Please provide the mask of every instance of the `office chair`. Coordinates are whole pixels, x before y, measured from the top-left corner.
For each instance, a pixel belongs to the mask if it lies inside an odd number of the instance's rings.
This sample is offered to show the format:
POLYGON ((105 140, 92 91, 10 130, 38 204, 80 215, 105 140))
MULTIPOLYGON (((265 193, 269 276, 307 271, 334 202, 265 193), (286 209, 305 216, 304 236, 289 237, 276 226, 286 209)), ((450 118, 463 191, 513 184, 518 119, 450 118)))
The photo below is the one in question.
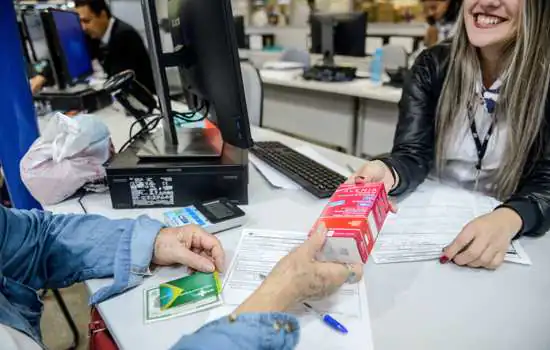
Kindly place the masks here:
POLYGON ((402 46, 394 45, 387 45, 382 48, 383 66, 386 72, 390 78, 390 82, 385 84, 395 87, 401 88, 404 83, 405 77, 408 71, 408 54, 406 50, 402 46))
POLYGON ((415 42, 415 38, 411 37, 392 36, 389 40, 389 45, 392 46, 400 46, 404 48, 406 52, 410 54, 414 51, 415 42))
POLYGON ((383 56, 382 54, 383 60, 383 65, 385 69, 394 70, 401 68, 408 68, 408 54, 404 47, 397 45, 386 45, 382 47, 383 56))
POLYGON ((262 127, 263 111, 263 85, 261 77, 258 70, 248 61, 242 61, 240 62, 243 81, 245 96, 250 124, 262 127))

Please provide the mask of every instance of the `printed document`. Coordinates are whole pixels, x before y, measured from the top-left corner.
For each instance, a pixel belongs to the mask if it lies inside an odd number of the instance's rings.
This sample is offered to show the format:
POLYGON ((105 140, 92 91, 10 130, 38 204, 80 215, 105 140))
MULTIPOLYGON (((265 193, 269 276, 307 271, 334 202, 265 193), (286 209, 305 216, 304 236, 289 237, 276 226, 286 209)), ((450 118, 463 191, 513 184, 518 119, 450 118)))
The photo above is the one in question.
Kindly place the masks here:
MULTIPOLYGON (((477 217, 490 212, 501 203, 496 199, 466 190, 438 184, 428 181, 421 186, 398 205, 398 213, 388 216, 376 243, 372 256, 375 263, 389 263, 418 261, 438 259, 441 255, 443 248, 452 242, 466 224, 477 217)), ((514 241, 510 247, 504 261, 527 265, 531 265, 531 261, 518 241, 514 241)))
MULTIPOLYGON (((325 299, 317 301, 308 301, 319 311, 328 313, 345 326, 350 332, 345 335, 341 334, 325 325, 318 316, 309 312, 301 305, 296 305, 292 312, 300 319, 301 333, 298 350, 344 350, 358 348, 365 350, 373 350, 372 337, 365 282, 362 281, 356 284, 347 284, 337 293, 325 299)), ((307 239, 307 234, 298 232, 276 231, 244 229, 232 263, 225 280, 222 294, 225 306, 211 310, 209 316, 209 322, 230 313, 250 295, 262 282, 262 275, 267 275, 278 261, 307 239)))

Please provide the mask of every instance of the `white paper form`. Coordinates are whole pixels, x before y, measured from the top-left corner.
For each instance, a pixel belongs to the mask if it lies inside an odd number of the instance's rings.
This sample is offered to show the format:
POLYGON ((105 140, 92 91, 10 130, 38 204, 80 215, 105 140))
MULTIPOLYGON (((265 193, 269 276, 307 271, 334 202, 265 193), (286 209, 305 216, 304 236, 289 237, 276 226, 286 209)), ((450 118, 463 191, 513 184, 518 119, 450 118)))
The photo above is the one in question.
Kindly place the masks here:
MULTIPOLYGON (((435 189, 428 184, 424 184, 416 191, 400 203, 397 214, 392 214, 388 217, 378 238, 373 255, 375 263, 389 263, 418 261, 438 259, 441 255, 442 249, 450 243, 468 222, 477 217, 493 210, 500 202, 490 197, 453 187, 439 186, 435 189)), ((504 261, 530 265, 530 260, 518 241, 514 241, 504 261)))
MULTIPOLYGON (((298 349, 303 350, 317 349, 322 350, 334 350, 359 348, 363 350, 369 350, 373 349, 372 337, 365 282, 351 285, 345 285, 335 294, 323 300, 310 302, 318 311, 327 312, 345 326, 349 331, 348 335, 343 335, 329 328, 315 315, 308 312, 301 305, 297 305, 292 311, 299 319, 302 332, 298 349), (323 333, 323 337, 318 336, 323 333)), ((210 310, 209 321, 221 317, 230 313, 250 295, 262 282, 261 274, 267 275, 278 261, 306 239, 307 235, 303 233, 280 231, 254 230, 245 229, 242 234, 232 265, 227 274, 222 295, 226 306, 210 310)))

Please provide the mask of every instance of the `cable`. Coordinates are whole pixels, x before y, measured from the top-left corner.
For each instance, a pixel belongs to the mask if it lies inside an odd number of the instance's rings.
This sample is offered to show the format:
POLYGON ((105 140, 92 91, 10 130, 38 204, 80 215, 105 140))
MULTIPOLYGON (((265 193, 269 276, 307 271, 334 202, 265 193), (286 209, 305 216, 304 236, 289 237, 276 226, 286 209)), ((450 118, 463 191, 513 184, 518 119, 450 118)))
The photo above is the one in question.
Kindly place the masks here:
POLYGON ((202 121, 207 118, 208 112, 208 104, 203 101, 202 102, 201 106, 194 111, 192 111, 184 113, 179 113, 177 112, 173 114, 173 117, 184 122, 198 122, 202 121), (204 109, 205 107, 206 109, 206 113, 197 118, 194 117, 198 114, 198 113, 204 109))
POLYGON ((207 118, 208 117, 210 104, 207 102, 206 101, 205 106, 206 110, 204 114, 204 118, 207 118))
POLYGON ((133 136, 133 127, 139 123, 141 124, 142 121, 146 121, 148 119, 146 118, 157 117, 161 115, 157 113, 154 114, 152 114, 138 118, 132 123, 129 132, 129 138, 132 138, 133 136))
MULTIPOLYGON (((202 115, 198 118, 192 118, 184 117, 180 115, 174 115, 173 117, 176 119, 181 120, 181 121, 189 123, 194 122, 198 122, 203 120, 207 118, 206 117, 202 115)), ((197 114, 196 112, 195 114, 197 114)))
POLYGON ((206 103, 202 100, 201 99, 201 103, 200 107, 196 108, 196 109, 185 112, 181 112, 173 111, 175 114, 180 115, 185 117, 189 117, 194 115, 198 112, 199 112, 205 107, 206 103))
MULTIPOLYGON (((118 151, 120 153, 126 150, 129 146, 133 142, 147 133, 155 129, 162 118, 161 114, 153 114, 148 116, 137 119, 132 124, 129 131, 129 137, 127 141, 122 145, 118 151), (133 129, 135 125, 141 122, 147 118, 153 118, 148 121, 146 125, 139 130, 134 136, 133 134, 133 129)), ((196 110, 183 113, 173 112, 172 117, 179 120, 186 122, 198 122, 203 120, 207 118, 209 111, 209 104, 203 101, 200 107, 196 110), (206 108, 206 112, 198 118, 194 118, 203 108, 206 108)))
POLYGON ((121 150, 119 150, 119 153, 126 149, 128 145, 135 141, 137 139, 154 130, 155 129, 162 118, 161 116, 158 116, 148 122, 145 127, 141 129, 134 135, 130 137, 126 144, 121 147, 121 150))
POLYGON ((82 188, 82 192, 78 199, 78 202, 81 208, 85 214, 88 214, 88 212, 84 205, 82 201, 85 196, 87 195, 87 191, 83 189, 82 188))
POLYGON ((127 149, 127 147, 137 139, 144 135, 146 133, 151 131, 155 129, 162 118, 161 116, 157 116, 146 124, 146 127, 141 129, 136 134, 131 136, 120 148, 117 153, 120 153, 127 149))

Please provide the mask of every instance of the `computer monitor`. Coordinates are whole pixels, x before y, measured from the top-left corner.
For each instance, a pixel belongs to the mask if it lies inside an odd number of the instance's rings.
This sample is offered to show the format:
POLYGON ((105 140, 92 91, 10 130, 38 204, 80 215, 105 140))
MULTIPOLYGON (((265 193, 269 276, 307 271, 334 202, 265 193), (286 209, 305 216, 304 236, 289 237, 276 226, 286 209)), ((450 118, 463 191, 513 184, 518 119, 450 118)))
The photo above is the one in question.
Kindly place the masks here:
POLYGON ((246 39, 245 29, 244 18, 243 16, 234 16, 234 20, 238 47, 240 49, 245 49, 247 48, 246 39))
POLYGON ((36 63, 43 60, 50 60, 50 55, 42 21, 38 12, 34 11, 26 11, 21 17, 24 31, 27 39, 26 46, 27 52, 29 53, 30 63, 36 63))
POLYGON ((329 14, 315 14, 310 17, 311 39, 311 53, 323 54, 324 65, 334 65, 334 55, 365 57, 365 41, 367 26, 367 13, 361 12, 355 13, 329 14))
POLYGON ((78 14, 74 12, 54 9, 50 9, 41 13, 42 20, 54 70, 56 72, 58 88, 63 89, 83 81, 93 74, 93 68, 87 45, 85 34, 81 26, 78 14))
MULTIPOLYGON (((230 0, 168 0, 168 11, 171 33, 175 50, 171 57, 179 69, 184 88, 198 99, 198 105, 209 105, 209 119, 216 124, 224 143, 242 149, 250 148, 253 144, 249 123, 237 45, 237 40, 230 0)), ((199 152, 193 154, 197 147, 188 146, 184 144, 201 142, 197 136, 188 137, 192 131, 181 130, 172 142, 178 144, 178 156, 220 156, 220 151, 209 154, 199 152)), ((156 74, 162 81, 163 75, 161 71, 167 66, 162 63, 169 60, 152 57, 154 72, 160 67, 156 74)), ((167 95, 166 89, 157 89, 164 109, 161 95, 167 95)), ((155 18, 151 17, 145 21, 154 23, 155 18)), ((150 40, 150 46, 157 47, 155 43, 150 40)), ((202 137, 208 137, 206 130, 202 137)), ((165 116, 173 121, 172 116, 165 116)), ((160 51, 156 55, 163 55, 160 51)))
POLYGON ((27 63, 31 62, 32 51, 30 50, 29 50, 27 42, 28 41, 26 33, 23 26, 23 24, 18 18, 18 23, 17 21, 23 52, 24 58, 27 63))

